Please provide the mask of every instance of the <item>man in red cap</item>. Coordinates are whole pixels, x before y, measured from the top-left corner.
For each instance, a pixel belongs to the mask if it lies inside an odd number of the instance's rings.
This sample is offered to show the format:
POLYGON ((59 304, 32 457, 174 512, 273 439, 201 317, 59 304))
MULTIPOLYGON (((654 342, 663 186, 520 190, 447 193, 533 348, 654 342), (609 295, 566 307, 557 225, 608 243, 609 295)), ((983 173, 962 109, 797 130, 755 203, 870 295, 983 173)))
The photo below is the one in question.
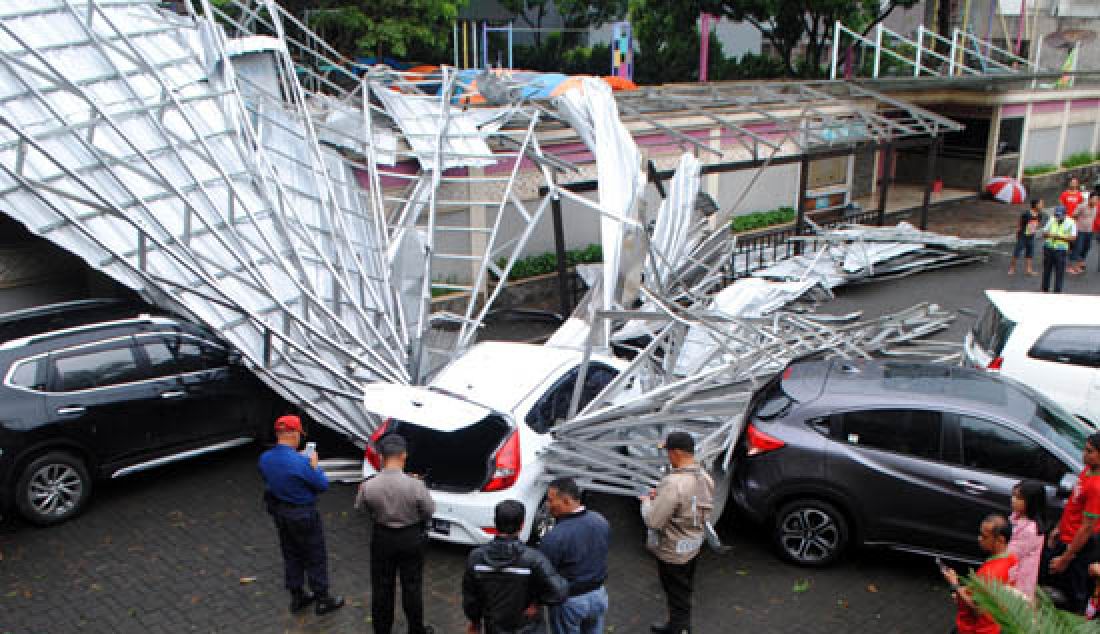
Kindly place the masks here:
POLYGON ((297 452, 304 433, 300 418, 293 415, 285 415, 276 419, 274 427, 277 445, 260 456, 259 467, 265 482, 265 500, 268 511, 273 516, 284 560, 285 583, 292 596, 290 612, 300 612, 315 602, 315 613, 321 615, 336 610, 344 605, 343 597, 329 595, 327 561, 322 522, 315 505, 317 495, 328 488, 328 481, 323 471, 317 468, 318 458, 316 451, 309 451, 307 456, 297 452), (307 576, 311 592, 307 594, 303 586, 307 576))

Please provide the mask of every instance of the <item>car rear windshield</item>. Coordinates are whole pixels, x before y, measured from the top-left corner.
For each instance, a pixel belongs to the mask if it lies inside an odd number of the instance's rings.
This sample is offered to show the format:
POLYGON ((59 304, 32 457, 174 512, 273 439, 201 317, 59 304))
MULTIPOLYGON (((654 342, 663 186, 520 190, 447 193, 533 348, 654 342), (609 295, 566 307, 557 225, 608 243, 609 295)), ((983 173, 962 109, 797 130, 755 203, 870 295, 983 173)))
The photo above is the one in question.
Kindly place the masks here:
POLYGON ((759 399, 754 411, 753 418, 760 421, 770 421, 784 416, 796 401, 784 391, 782 379, 778 378, 770 383, 762 392, 758 398, 759 399))
POLYGON ((974 325, 972 332, 975 342, 994 357, 1000 356, 1007 341, 1017 323, 1005 317, 995 305, 990 303, 982 315, 974 325))
POLYGON ((1052 403, 1048 402, 1044 399, 1038 403, 1031 427, 1065 452, 1074 457, 1081 455, 1089 432, 1083 424, 1070 414, 1052 403))
POLYGON ((500 415, 490 414, 476 423, 451 431, 442 431, 406 422, 395 421, 392 429, 407 439, 408 447, 407 472, 423 475, 426 485, 430 488, 444 491, 465 493, 478 490, 488 482, 493 468, 495 453, 512 429, 510 423, 500 415))

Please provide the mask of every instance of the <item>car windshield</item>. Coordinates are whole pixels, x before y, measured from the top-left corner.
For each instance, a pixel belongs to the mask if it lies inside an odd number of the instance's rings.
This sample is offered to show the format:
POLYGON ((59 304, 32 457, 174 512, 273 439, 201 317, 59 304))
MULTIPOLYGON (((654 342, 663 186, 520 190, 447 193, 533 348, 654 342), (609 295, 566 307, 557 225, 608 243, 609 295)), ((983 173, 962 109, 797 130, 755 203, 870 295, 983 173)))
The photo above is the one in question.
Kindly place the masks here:
POLYGON ((974 325, 972 332, 975 342, 990 354, 995 357, 1000 355, 1008 339, 1016 325, 1014 321, 1006 318, 994 304, 990 303, 982 315, 974 325))
POLYGON ((1082 454, 1089 431, 1076 418, 1054 403, 1044 398, 1039 398, 1035 414, 1030 426, 1066 453, 1076 458, 1082 454))

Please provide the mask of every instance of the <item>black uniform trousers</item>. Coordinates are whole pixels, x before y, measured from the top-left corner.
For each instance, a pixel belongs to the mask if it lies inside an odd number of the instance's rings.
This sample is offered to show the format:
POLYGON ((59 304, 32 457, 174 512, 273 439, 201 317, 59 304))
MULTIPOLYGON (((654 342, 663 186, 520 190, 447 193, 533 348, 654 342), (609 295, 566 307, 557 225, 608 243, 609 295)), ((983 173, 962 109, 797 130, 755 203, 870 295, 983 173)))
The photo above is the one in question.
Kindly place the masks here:
POLYGON ((280 504, 273 504, 272 513, 277 530, 284 562, 286 588, 292 591, 302 590, 306 578, 308 578, 310 590, 319 597, 327 595, 329 585, 325 542, 321 517, 315 508, 280 504))
POLYGON ((690 628, 691 616, 691 601, 696 563, 698 559, 697 555, 684 564, 673 564, 657 559, 659 579, 666 595, 669 615, 669 624, 675 633, 690 628))
POLYGON ((1097 548, 1097 537, 1091 537, 1071 561, 1062 573, 1055 575, 1049 573, 1050 560, 1064 553, 1068 545, 1058 540, 1054 547, 1044 548, 1040 565, 1040 577, 1042 581, 1050 584, 1062 592, 1066 600, 1065 610, 1077 614, 1083 614, 1089 598, 1093 592, 1093 582, 1088 573, 1088 565, 1096 560, 1097 548))
POLYGON ((396 579, 400 575, 402 603, 410 634, 420 634, 424 631, 423 616, 422 583, 426 536, 422 525, 418 524, 398 529, 394 529, 375 524, 371 544, 372 617, 375 634, 390 634, 393 626, 395 603, 396 579))
POLYGON ((1041 290, 1047 293, 1050 289, 1051 274, 1054 273, 1054 285, 1053 292, 1058 293, 1062 292, 1067 262, 1068 250, 1064 249, 1053 249, 1048 247, 1044 247, 1043 252, 1043 272, 1041 290))

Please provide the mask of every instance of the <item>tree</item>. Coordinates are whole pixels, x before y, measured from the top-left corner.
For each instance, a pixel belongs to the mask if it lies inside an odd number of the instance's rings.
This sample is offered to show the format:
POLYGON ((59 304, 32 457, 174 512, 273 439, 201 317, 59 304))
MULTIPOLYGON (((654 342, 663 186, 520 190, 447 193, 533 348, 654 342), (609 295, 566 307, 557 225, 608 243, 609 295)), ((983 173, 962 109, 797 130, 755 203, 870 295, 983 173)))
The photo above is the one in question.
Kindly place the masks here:
POLYGON ((641 83, 659 83, 692 81, 698 77, 699 33, 696 23, 700 14, 699 0, 630 0, 630 18, 634 36, 639 48, 639 56, 635 61, 635 80, 641 83))
POLYGON ((365 54, 380 56, 388 55, 404 57, 415 51, 444 49, 450 38, 439 35, 449 33, 461 7, 465 5, 467 0, 280 0, 283 7, 296 16, 303 17, 308 13, 310 27, 324 33, 329 43, 342 52, 350 55, 365 54))
POLYGON ((918 0, 807 0, 699 0, 703 10, 723 15, 737 21, 746 21, 758 29, 777 51, 789 75, 820 75, 823 55, 831 42, 834 22, 838 20, 852 28, 866 34, 896 9, 913 7, 918 0), (795 59, 795 48, 805 43, 805 53, 801 66, 795 59))
MULTIPOLYGON (((624 16, 627 10, 627 0, 541 0, 499 0, 501 5, 516 15, 528 28, 541 29, 543 20, 552 8, 556 9, 566 28, 585 28, 599 25, 624 16)), ((537 29, 534 33, 534 44, 537 49, 542 46, 542 34, 537 29)), ((577 38, 562 38, 569 41, 577 38)))

